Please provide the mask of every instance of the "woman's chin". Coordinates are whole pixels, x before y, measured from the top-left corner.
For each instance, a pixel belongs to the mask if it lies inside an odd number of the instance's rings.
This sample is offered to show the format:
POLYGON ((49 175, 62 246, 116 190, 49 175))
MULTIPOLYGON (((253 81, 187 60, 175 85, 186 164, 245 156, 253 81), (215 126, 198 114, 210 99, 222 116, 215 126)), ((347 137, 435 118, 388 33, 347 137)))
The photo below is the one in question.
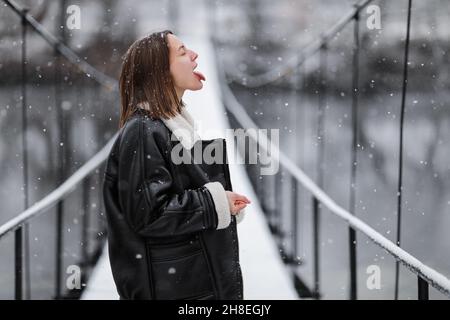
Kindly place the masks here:
POLYGON ((204 83, 200 82, 199 83, 193 86, 192 86, 190 90, 195 91, 201 90, 203 88, 203 84, 204 83))

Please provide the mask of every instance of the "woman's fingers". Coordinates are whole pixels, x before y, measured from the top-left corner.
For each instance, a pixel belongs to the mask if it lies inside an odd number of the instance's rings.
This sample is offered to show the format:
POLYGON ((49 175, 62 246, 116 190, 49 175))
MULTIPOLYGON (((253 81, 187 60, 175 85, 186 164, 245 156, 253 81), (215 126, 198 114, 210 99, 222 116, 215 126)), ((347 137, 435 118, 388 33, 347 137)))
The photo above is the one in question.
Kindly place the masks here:
POLYGON ((233 203, 236 205, 245 205, 249 204, 249 203, 245 201, 238 200, 233 203))
POLYGON ((237 206, 238 210, 241 210, 247 206, 247 204, 243 203, 242 204, 238 204, 237 206))
POLYGON ((234 194, 236 195, 235 201, 242 201, 248 203, 250 203, 250 200, 246 197, 242 195, 238 194, 234 194))
POLYGON ((234 215, 238 213, 241 210, 245 208, 247 204, 242 202, 239 204, 237 204, 233 206, 233 210, 231 211, 234 215))
POLYGON ((251 202, 248 198, 244 196, 231 191, 226 191, 230 206, 230 209, 233 215, 237 213, 241 210, 246 207, 247 204, 251 203, 251 202))
POLYGON ((232 212, 233 210, 236 214, 238 212, 247 206, 247 202, 240 200, 236 200, 237 201, 234 201, 233 205, 233 209, 232 212))

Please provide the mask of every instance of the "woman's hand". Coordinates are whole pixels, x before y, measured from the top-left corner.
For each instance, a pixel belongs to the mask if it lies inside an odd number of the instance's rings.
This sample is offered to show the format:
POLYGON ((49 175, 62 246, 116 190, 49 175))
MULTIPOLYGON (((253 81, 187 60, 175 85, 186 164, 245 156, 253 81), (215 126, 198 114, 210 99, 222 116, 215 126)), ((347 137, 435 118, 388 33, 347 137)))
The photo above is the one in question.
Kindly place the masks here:
POLYGON ((247 204, 251 203, 251 201, 246 197, 237 193, 230 191, 226 191, 226 193, 228 200, 231 214, 235 215, 236 214, 241 210, 247 206, 247 204))

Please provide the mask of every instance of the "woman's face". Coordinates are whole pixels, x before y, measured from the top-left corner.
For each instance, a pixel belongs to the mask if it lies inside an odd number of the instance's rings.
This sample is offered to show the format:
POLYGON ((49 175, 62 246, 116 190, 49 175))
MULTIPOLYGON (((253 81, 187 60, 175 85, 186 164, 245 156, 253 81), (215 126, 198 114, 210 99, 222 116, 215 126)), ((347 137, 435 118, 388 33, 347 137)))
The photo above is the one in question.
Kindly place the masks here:
POLYGON ((196 60, 198 56, 198 54, 184 46, 183 42, 179 40, 174 34, 168 34, 169 56, 170 68, 170 72, 172 76, 177 93, 180 97, 186 89, 193 90, 200 90, 203 86, 201 81, 205 81, 205 76, 196 70, 194 70, 197 66, 196 60))

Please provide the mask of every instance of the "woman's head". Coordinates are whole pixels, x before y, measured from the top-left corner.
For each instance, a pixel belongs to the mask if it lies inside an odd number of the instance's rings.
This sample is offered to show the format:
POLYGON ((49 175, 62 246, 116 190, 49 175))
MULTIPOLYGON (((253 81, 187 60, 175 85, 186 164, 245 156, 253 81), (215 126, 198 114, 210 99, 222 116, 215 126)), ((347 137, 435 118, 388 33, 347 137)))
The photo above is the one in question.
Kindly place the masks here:
POLYGON ((181 97, 185 90, 200 90, 203 86, 202 81, 206 80, 203 74, 196 70, 197 64, 196 60, 198 56, 197 53, 187 48, 183 42, 176 36, 169 33, 168 37, 170 68, 170 72, 177 92, 181 97))
POLYGON ((203 81, 205 76, 194 70, 197 65, 195 61, 198 55, 187 47, 169 30, 159 32, 155 32, 133 43, 127 51, 123 58, 123 63, 120 77, 121 111, 119 128, 123 126, 128 118, 134 113, 139 103, 144 103, 150 115, 155 118, 169 118, 175 116, 184 105, 181 98, 185 90, 198 90, 202 88, 201 78, 203 81))

